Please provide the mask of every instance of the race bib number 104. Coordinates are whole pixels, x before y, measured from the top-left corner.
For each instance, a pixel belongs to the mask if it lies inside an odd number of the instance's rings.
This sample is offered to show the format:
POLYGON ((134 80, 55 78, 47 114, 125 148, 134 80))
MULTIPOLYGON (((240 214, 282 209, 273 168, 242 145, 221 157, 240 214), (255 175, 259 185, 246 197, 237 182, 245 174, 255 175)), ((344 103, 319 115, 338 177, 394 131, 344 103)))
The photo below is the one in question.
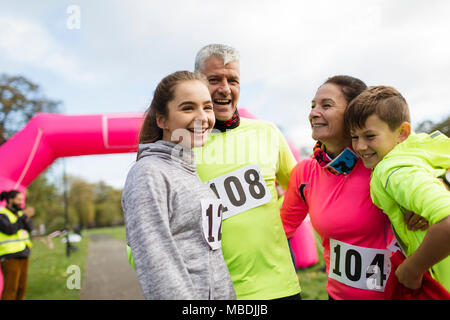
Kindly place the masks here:
POLYGON ((228 173, 224 175, 211 180, 207 182, 209 186, 222 201, 224 205, 223 212, 223 220, 240 213, 264 204, 270 201, 272 196, 264 180, 258 165, 254 164, 228 173))
POLYGON ((391 269, 390 257, 392 253, 390 250, 375 249, 356 246, 343 242, 334 239, 330 239, 330 256, 329 277, 349 286, 361 289, 379 291, 384 292, 385 285, 390 273, 391 269))

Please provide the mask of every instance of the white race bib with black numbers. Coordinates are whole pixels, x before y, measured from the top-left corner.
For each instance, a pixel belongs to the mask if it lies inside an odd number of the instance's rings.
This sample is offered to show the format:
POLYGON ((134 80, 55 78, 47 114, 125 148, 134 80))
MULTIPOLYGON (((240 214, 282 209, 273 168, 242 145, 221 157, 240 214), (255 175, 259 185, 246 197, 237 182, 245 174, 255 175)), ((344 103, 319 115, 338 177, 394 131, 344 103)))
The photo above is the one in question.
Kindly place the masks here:
POLYGON ((261 173, 260 168, 257 164, 254 164, 228 173, 207 182, 208 185, 223 202, 224 207, 223 216, 223 220, 240 213, 262 205, 270 201, 272 196, 265 182, 261 173))
POLYGON ((361 289, 384 292, 385 285, 391 271, 391 265, 390 258, 393 253, 389 250, 366 248, 348 244, 334 239, 330 239, 330 256, 329 277, 349 286, 361 289))
POLYGON ((221 240, 222 218, 223 206, 221 200, 217 199, 201 199, 202 215, 202 226, 203 232, 205 239, 213 251, 221 247, 221 240))

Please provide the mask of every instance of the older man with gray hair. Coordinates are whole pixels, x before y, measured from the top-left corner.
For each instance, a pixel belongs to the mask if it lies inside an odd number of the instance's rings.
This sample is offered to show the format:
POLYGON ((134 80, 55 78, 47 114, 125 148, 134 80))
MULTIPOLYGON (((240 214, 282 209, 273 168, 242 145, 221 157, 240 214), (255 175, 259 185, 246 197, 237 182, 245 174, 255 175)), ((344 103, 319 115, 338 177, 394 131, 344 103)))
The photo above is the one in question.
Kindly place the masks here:
POLYGON ((203 47, 196 55, 195 70, 205 75, 209 84, 209 90, 212 98, 216 120, 215 128, 204 147, 195 149, 198 174, 203 181, 208 183, 210 187, 223 202, 222 248, 238 299, 301 299, 299 282, 291 258, 287 241, 280 217, 275 180, 286 190, 290 173, 296 162, 283 136, 276 126, 268 122, 260 120, 240 118, 237 106, 240 93, 240 56, 237 50, 229 46, 220 44, 213 44, 203 47))

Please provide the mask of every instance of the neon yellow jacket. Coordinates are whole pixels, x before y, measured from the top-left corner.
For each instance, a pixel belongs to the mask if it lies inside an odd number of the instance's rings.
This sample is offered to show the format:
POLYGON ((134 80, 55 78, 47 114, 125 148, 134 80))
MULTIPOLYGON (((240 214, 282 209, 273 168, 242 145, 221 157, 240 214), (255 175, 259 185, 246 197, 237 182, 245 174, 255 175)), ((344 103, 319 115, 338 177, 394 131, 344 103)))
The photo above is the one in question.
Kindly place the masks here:
MULTIPOLYGON (((408 230, 404 221, 404 212, 409 210, 424 217, 432 226, 450 215, 450 193, 437 178, 443 175, 450 166, 450 139, 438 131, 431 134, 424 134, 410 135, 406 140, 399 144, 380 161, 373 171, 370 185, 372 201, 389 216, 397 237, 406 255, 409 256, 414 253, 423 240, 427 231, 412 231, 408 230)), ((450 255, 429 269, 430 274, 450 292, 450 255)))
POLYGON ((242 118, 240 124, 237 128, 224 132, 212 132, 204 148, 195 148, 197 171, 201 180, 205 182, 227 174, 238 169, 257 164, 260 169, 264 180, 271 195, 270 201, 266 203, 225 219, 222 226, 222 248, 224 257, 231 275, 236 293, 238 299, 272 299, 294 295, 300 292, 299 282, 292 262, 286 237, 281 220, 277 194, 275 184, 275 179, 285 190, 288 184, 290 173, 296 162, 282 134, 274 125, 264 121, 242 118))
MULTIPOLYGON (((14 234, 10 235, 0 232, 0 258, 4 255, 19 252, 25 250, 27 246, 31 249, 32 245, 29 234, 25 229, 20 229, 14 234)), ((6 208, 0 208, 0 214, 6 215, 11 223, 11 224, 16 223, 19 217, 23 215, 22 211, 18 211, 18 217, 16 215, 6 208)))

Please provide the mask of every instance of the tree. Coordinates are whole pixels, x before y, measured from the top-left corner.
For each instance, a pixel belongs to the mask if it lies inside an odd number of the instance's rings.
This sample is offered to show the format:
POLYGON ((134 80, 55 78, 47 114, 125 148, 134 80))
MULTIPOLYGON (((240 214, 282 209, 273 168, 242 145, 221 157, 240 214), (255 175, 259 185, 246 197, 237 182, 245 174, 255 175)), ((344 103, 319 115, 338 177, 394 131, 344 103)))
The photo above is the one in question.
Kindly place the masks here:
POLYGON ((447 118, 441 122, 435 123, 434 123, 430 120, 426 120, 420 123, 419 124, 416 129, 417 132, 425 132, 430 133, 436 130, 438 130, 443 133, 449 137, 450 137, 450 116, 447 116, 447 118))
POLYGON ((102 181, 97 183, 95 187, 95 225, 99 227, 100 226, 111 226, 121 224, 123 224, 123 213, 121 205, 121 191, 113 188, 102 181))
MULTIPOLYGON (((92 227, 99 227, 121 225, 124 223, 121 199, 122 190, 116 189, 102 182, 91 184, 78 177, 68 176, 69 187, 68 211, 69 225, 71 229, 80 226, 83 228, 92 227)), ((41 174, 28 186, 27 191, 26 205, 36 208, 36 215, 32 218, 37 230, 40 223, 45 225, 47 233, 65 229, 65 220, 64 209, 63 188, 62 184, 50 182, 45 174, 41 174)))
POLYGON ((36 212, 35 216, 33 218, 33 222, 36 228, 41 224, 45 225, 48 232, 64 229, 64 211, 61 192, 60 194, 57 186, 49 182, 45 174, 43 173, 36 178, 27 188, 27 196, 26 198, 27 206, 31 206, 35 208, 36 212))
MULTIPOLYGON (((69 193, 69 208, 72 208, 76 215, 78 219, 78 224, 84 228, 89 227, 93 227, 95 224, 95 218, 94 195, 94 185, 90 184, 79 178, 73 177, 69 177, 70 190, 69 193)), ((69 218, 71 216, 69 211, 69 218)))
POLYGON ((0 145, 7 141, 12 135, 24 127, 27 122, 38 112, 58 112, 61 102, 47 99, 41 92, 39 86, 22 76, 10 76, 3 73, 0 77, 0 145))

